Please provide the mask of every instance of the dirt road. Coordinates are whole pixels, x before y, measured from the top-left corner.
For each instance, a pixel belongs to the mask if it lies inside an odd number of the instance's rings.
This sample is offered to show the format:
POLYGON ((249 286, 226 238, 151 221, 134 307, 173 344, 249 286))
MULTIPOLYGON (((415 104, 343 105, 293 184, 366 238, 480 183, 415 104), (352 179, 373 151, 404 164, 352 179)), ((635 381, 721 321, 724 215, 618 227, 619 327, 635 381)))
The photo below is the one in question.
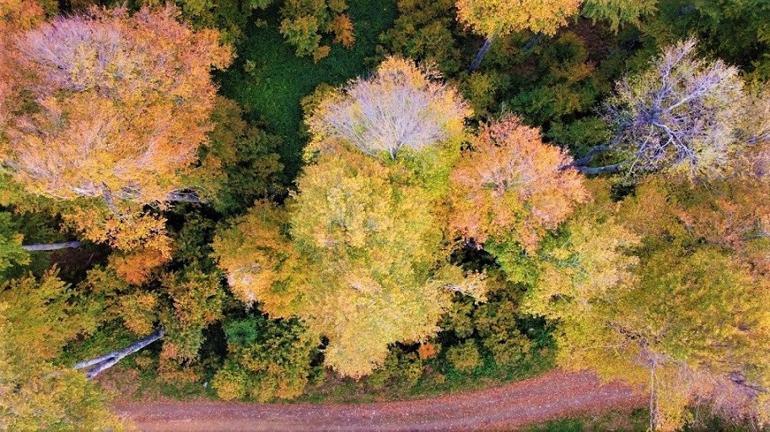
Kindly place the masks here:
POLYGON ((517 382, 500 387, 421 400, 359 404, 256 404, 206 401, 123 404, 116 405, 117 412, 133 420, 142 431, 197 432, 290 431, 456 431, 479 430, 511 430, 520 426, 581 413, 596 413, 610 409, 629 409, 644 404, 642 396, 617 383, 602 385, 593 374, 552 371, 539 377, 517 382))

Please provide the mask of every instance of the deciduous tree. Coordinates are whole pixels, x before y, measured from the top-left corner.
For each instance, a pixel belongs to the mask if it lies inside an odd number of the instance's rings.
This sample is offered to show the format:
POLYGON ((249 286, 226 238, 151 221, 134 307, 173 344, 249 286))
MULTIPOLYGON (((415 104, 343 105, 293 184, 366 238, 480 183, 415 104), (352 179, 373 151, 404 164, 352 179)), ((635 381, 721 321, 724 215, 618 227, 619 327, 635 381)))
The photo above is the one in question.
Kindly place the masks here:
POLYGON ((503 36, 510 33, 528 30, 536 33, 540 32, 550 35, 555 34, 556 30, 567 23, 567 19, 576 13, 582 0, 517 0, 513 1, 501 0, 457 0, 458 19, 463 22, 476 33, 489 37, 503 36))
POLYGON ((88 14, 57 18, 25 33, 1 55, 16 60, 17 71, 9 76, 12 93, 4 95, 6 121, 3 132, 7 139, 3 155, 4 163, 11 168, 15 179, 30 191, 60 199, 83 197, 102 197, 110 207, 124 200, 141 203, 166 200, 169 193, 181 187, 179 174, 195 160, 197 150, 211 128, 209 118, 216 91, 209 74, 212 67, 221 68, 230 63, 230 50, 219 44, 216 32, 208 30, 196 32, 176 20, 177 10, 171 6, 161 9, 144 8, 130 16, 125 9, 91 9, 88 14))
POLYGON ((747 101, 737 69, 719 60, 712 62, 696 58, 696 41, 691 39, 665 49, 646 71, 618 82, 615 97, 610 101, 608 119, 618 130, 611 146, 624 159, 620 168, 633 175, 656 171, 662 171, 670 175, 683 175, 689 178, 720 176, 730 169, 731 160, 746 138, 740 129, 743 111, 747 101))
POLYGON ((68 286, 57 278, 55 273, 48 273, 39 281, 30 276, 3 285, 0 289, 0 330, 4 336, 0 340, 0 430, 123 430, 124 426, 109 410, 105 396, 80 372, 57 364, 56 359, 62 352, 64 345, 79 335, 94 330, 96 320, 89 310, 81 307, 75 302, 68 286))
POLYGON ((259 316, 228 322, 225 326, 228 348, 228 359, 224 367, 218 371, 213 381, 213 385, 221 399, 249 399, 265 402, 276 398, 291 399, 301 395, 308 381, 312 356, 319 342, 316 336, 309 332, 296 320, 272 320, 259 316))
POLYGON ((473 138, 471 151, 467 152, 457 166, 451 176, 452 186, 451 207, 449 225, 452 230, 466 238, 482 244, 490 237, 513 236, 526 250, 533 251, 546 231, 554 229, 567 218, 577 205, 587 200, 588 196, 579 173, 572 169, 565 169, 571 162, 571 158, 558 148, 544 144, 541 139, 539 130, 525 126, 515 117, 509 116, 495 122, 483 125, 477 137, 473 138))
POLYGON ((353 25, 348 15, 344 13, 347 8, 346 0, 286 0, 281 7, 281 18, 280 31, 287 41, 295 47, 297 56, 306 56, 311 55, 316 62, 330 54, 331 47, 327 45, 321 45, 322 34, 334 33, 335 40, 347 48, 351 48, 355 40, 353 25))
POLYGON ((389 344, 401 341, 417 341, 432 334, 453 290, 482 293, 475 278, 463 279, 463 272, 438 271, 446 265, 446 252, 442 247, 442 233, 433 214, 433 201, 428 193, 402 165, 389 165, 351 149, 340 149, 338 154, 323 154, 316 163, 306 168, 298 183, 298 191, 289 207, 289 227, 283 226, 281 214, 262 203, 236 225, 220 234, 214 248, 221 266, 227 272, 231 287, 240 299, 249 303, 259 301, 262 308, 273 318, 301 317, 312 331, 329 339, 324 354, 326 363, 341 374, 356 377, 366 375, 386 359, 389 344))
POLYGON ((216 100, 211 117, 214 128, 209 132, 207 141, 199 150, 199 162, 189 174, 186 182, 201 200, 205 201, 221 212, 229 213, 244 209, 253 204, 256 199, 283 192, 282 177, 283 165, 277 152, 282 142, 281 138, 251 124, 244 117, 244 111, 235 101, 219 96, 216 100))
POLYGON ((315 141, 334 140, 344 140, 369 155, 387 154, 393 159, 400 151, 408 149, 416 151, 447 141, 456 141, 462 136, 464 119, 470 114, 470 110, 454 88, 439 82, 431 71, 419 69, 412 61, 390 56, 381 64, 371 78, 354 80, 341 91, 332 94, 319 104, 307 122, 315 141))
POLYGON ((491 47, 493 40, 497 37, 504 36, 514 32, 527 31, 549 35, 555 34, 557 29, 567 23, 567 19, 578 11, 582 0, 457 0, 456 4, 458 19, 474 32, 485 37, 484 45, 480 49, 470 67, 471 72, 478 68, 484 56, 491 47))
POLYGON ((674 186, 659 179, 638 187, 635 196, 627 198, 619 209, 607 197, 578 212, 565 228, 565 236, 543 249, 546 254, 544 262, 537 264, 539 275, 530 292, 525 306, 532 312, 558 321, 559 362, 563 367, 579 369, 591 367, 607 378, 618 378, 645 386, 650 392, 651 428, 657 430, 674 430, 687 421, 686 409, 689 404, 704 401, 714 402, 729 415, 737 417, 762 413, 761 396, 768 383, 767 325, 770 314, 760 306, 769 296, 767 273, 752 263, 755 255, 743 253, 745 241, 767 253, 767 244, 752 238, 761 212, 734 212, 736 225, 745 225, 735 231, 725 228, 724 218, 730 210, 742 206, 739 200, 729 207, 714 208, 713 185, 695 188, 685 180, 674 186), (731 404, 721 403, 717 395, 731 393, 731 404), (732 245, 730 239, 737 236, 744 240, 732 245), (702 201, 698 195, 703 193, 712 196, 702 201))
POLYGON ((618 31, 619 27, 624 23, 638 24, 641 17, 654 13, 657 9, 658 0, 585 0, 581 10, 581 14, 593 20, 604 20, 609 21, 611 27, 614 31, 618 31))

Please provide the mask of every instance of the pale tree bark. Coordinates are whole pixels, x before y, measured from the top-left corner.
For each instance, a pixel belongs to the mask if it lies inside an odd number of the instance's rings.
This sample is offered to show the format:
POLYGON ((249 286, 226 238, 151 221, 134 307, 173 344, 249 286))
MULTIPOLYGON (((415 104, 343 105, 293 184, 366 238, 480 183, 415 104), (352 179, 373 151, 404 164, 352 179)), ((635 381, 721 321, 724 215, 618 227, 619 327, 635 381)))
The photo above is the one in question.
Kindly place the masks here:
POLYGON ((491 48, 493 43, 495 39, 495 35, 493 35, 486 38, 483 44, 475 56, 469 68, 469 72, 474 72, 479 68, 482 61, 491 48))
POLYGON ((198 203, 202 203, 201 199, 198 196, 195 192, 182 192, 176 191, 170 193, 166 199, 170 202, 179 202, 198 203))
POLYGON ((110 368, 119 362, 124 358, 134 353, 139 351, 154 342, 163 338, 165 334, 164 329, 159 329, 146 337, 139 340, 127 347, 121 350, 115 351, 99 357, 77 363, 74 367, 76 369, 82 369, 86 371, 86 375, 90 380, 102 372, 110 368))
POLYGON ((656 364, 654 360, 650 366, 650 385, 649 408, 649 430, 653 431, 657 430, 657 412, 656 389, 656 379, 655 372, 656 364))
MULTIPOLYGON (((493 43, 498 36, 494 34, 487 37, 479 50, 475 56, 469 68, 469 72, 474 72, 479 68, 482 61, 491 48, 493 43)), ((544 37, 542 33, 537 33, 528 40, 526 44, 522 47, 522 51, 527 54, 537 46, 544 37)))
POLYGON ((597 167, 575 166, 575 169, 582 173, 586 175, 592 175, 611 174, 615 173, 620 172, 621 168, 621 164, 614 164, 605 166, 597 167))
POLYGON ((22 248, 27 251, 33 252, 42 251, 50 251, 71 248, 79 248, 82 244, 78 241, 67 241, 69 242, 51 243, 41 243, 37 244, 23 245, 22 248))

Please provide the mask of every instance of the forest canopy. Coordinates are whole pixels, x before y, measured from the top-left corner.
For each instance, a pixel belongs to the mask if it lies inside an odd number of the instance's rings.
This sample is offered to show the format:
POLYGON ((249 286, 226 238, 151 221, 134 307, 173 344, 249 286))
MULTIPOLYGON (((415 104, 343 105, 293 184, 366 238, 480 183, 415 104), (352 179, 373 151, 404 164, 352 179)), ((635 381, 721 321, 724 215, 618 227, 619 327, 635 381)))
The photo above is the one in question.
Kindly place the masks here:
POLYGON ((648 430, 714 430, 714 424, 766 428, 770 423, 770 17, 770 2, 708 2, 681 0, 280 0, 222 1, 0 0, 0 430, 132 430, 110 411, 111 396, 132 399, 205 397, 230 401, 344 401, 396 399, 475 388, 528 377, 556 367, 570 371, 591 370, 602 379, 623 381, 645 397, 644 419, 648 430))

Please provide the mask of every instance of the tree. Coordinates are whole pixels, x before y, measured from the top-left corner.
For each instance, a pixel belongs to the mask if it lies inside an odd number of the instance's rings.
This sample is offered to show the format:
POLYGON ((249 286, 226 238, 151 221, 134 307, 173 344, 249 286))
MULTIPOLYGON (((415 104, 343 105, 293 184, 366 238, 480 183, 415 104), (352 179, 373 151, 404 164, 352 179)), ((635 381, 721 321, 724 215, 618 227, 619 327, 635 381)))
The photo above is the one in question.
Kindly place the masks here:
POLYGON ((585 0, 581 11, 582 15, 594 20, 604 20, 609 21, 611 28, 617 32, 621 24, 629 22, 638 26, 640 17, 654 13, 657 9, 658 0, 585 0))
POLYGON ((28 252, 22 245, 23 235, 17 232, 11 218, 11 214, 6 212, 0 212, 0 274, 4 273, 6 269, 16 264, 27 264, 30 260, 28 252))
POLYGON ((567 23, 567 19, 578 11, 582 0, 457 0, 456 4, 458 19, 476 34, 483 35, 486 39, 470 67, 471 72, 478 68, 484 55, 488 52, 494 39, 514 32, 527 31, 549 35, 555 34, 557 29, 567 23))
MULTIPOLYGON (((177 0, 173 2, 178 6, 181 12, 181 16, 191 23, 195 29, 216 28, 220 31, 220 38, 223 42, 235 45, 244 38, 244 32, 254 12, 266 9, 273 4, 273 0, 251 0, 247 1, 229 0, 177 0)), ((139 4, 154 7, 165 3, 159 0, 139 0, 139 4)))
POLYGON ((301 395, 308 381, 312 356, 319 341, 296 320, 271 320, 261 316, 228 322, 225 326, 228 348, 228 358, 224 367, 218 371, 213 380, 213 385, 219 397, 226 400, 246 398, 264 402, 277 398, 291 399, 301 395))
POLYGON ((344 13, 347 8, 346 0, 286 0, 280 8, 282 20, 280 26, 280 32, 290 44, 295 45, 297 56, 306 56, 311 55, 315 61, 319 61, 330 53, 331 46, 321 45, 322 33, 334 33, 335 41, 340 43, 347 48, 351 48, 355 40, 352 23, 348 15, 344 13))
POLYGON ((609 101, 608 120, 617 129, 610 148, 620 154, 623 161, 617 168, 625 170, 631 176, 655 171, 662 171, 669 175, 682 175, 690 179, 722 175, 731 168, 730 161, 746 138, 740 129, 743 111, 747 101, 737 69, 719 61, 709 62, 695 58, 696 41, 691 39, 665 49, 661 56, 655 59, 647 70, 638 75, 623 80, 617 84, 616 95, 609 101))
POLYGON ((214 101, 215 90, 210 77, 210 67, 222 68, 230 62, 231 52, 217 42, 217 32, 208 30, 196 32, 176 21, 177 10, 170 6, 162 9, 144 8, 130 16, 125 9, 91 9, 90 14, 60 17, 24 33, 12 48, 3 53, 3 64, 12 63, 18 72, 9 77, 13 91, 3 97, 8 118, 3 125, 7 141, 3 150, 4 163, 12 169, 14 179, 33 192, 59 199, 82 197, 102 197, 109 207, 123 201, 142 203, 167 200, 169 193, 181 187, 181 174, 195 159, 197 150, 211 128, 209 117, 214 101))
POLYGON ((215 127, 209 132, 207 141, 199 150, 199 163, 190 174, 186 182, 197 194, 193 199, 198 198, 209 203, 216 209, 225 213, 231 213, 252 205, 256 199, 283 193, 282 178, 283 165, 277 152, 282 142, 281 138, 252 125, 244 119, 244 111, 236 102, 219 96, 216 100, 211 119, 215 127))
POLYGON ((476 33, 487 36, 501 36, 515 32, 525 31, 540 32, 550 35, 555 34, 557 29, 567 23, 567 19, 576 13, 580 5, 581 0, 518 0, 514 2, 499 0, 457 0, 458 19, 463 22, 476 33))
MULTIPOLYGON (((767 301, 768 287, 767 273, 751 263, 754 255, 713 243, 693 222, 691 215, 709 215, 713 227, 725 226, 712 217, 720 212, 700 213, 698 200, 689 200, 710 188, 696 189, 684 180, 675 187, 657 180, 637 188, 636 195, 626 199, 620 208, 609 200, 608 194, 576 215, 565 227, 564 234, 543 248, 535 279, 524 306, 531 312, 559 322, 556 340, 559 347, 558 362, 562 367, 577 369, 591 367, 607 378, 624 380, 644 386, 650 391, 651 430, 674 430, 687 421, 686 408, 690 403, 715 401, 717 409, 736 417, 763 412, 760 397, 770 378, 766 344, 769 314, 760 305, 767 301), (731 394, 727 404, 719 404, 720 395, 731 394)), ((752 238, 752 250, 758 246, 767 254, 767 243, 752 238)))
POLYGON ((418 151, 438 143, 459 140, 463 134, 463 121, 471 112, 456 90, 435 80, 434 72, 419 69, 412 61, 391 57, 383 61, 369 80, 358 79, 351 82, 340 92, 333 93, 318 105, 307 122, 315 142, 330 140, 342 140, 353 145, 366 154, 379 156, 385 153, 394 159, 401 150, 418 151))
POLYGON ((284 210, 267 201, 258 201, 247 214, 232 221, 229 227, 219 230, 213 241, 214 255, 219 265, 227 274, 229 288, 237 299, 251 307, 258 300, 263 303, 268 311, 273 310, 272 314, 283 316, 287 313, 281 294, 274 292, 274 286, 287 286, 290 278, 297 277, 292 266, 300 259, 286 235, 284 225, 288 216, 284 210))
POLYGON ((93 242, 107 244, 116 250, 110 260, 114 267, 123 278, 137 285, 146 281, 151 271, 169 261, 172 255, 172 242, 167 231, 165 217, 138 209, 124 208, 118 213, 114 213, 97 201, 92 200, 78 200, 73 203, 66 203, 62 207, 60 215, 65 225, 79 231, 83 237, 93 242))
POLYGON ((478 135, 472 142, 472 148, 458 164, 451 176, 452 185, 451 206, 449 226, 452 231, 481 245, 490 237, 500 237, 511 236, 527 250, 534 251, 545 231, 554 229, 567 218, 577 205, 587 200, 588 196, 579 173, 566 167, 572 162, 568 155, 556 147, 543 144, 541 140, 539 130, 522 125, 516 117, 508 116, 499 121, 483 125, 478 135))
POLYGON ((198 354, 203 342, 203 331, 210 325, 220 320, 223 316, 224 291, 221 282, 221 274, 215 271, 205 273, 194 266, 176 272, 163 275, 161 279, 163 291, 168 297, 168 302, 161 307, 160 316, 161 326, 166 334, 163 347, 162 359, 176 360, 182 362, 189 362, 198 359, 198 354))
POLYGON ((658 12, 648 18, 641 27, 642 31, 653 39, 656 45, 661 46, 672 44, 678 40, 694 36, 699 39, 703 50, 721 58, 730 64, 738 65, 746 74, 747 80, 756 79, 765 82, 770 75, 770 29, 765 18, 770 12, 770 4, 762 0, 751 0, 736 2, 692 2, 688 0, 668 0, 659 2, 658 12))
POLYGON ((455 0, 438 0, 431 2, 425 2, 417 0, 397 0, 398 15, 395 20, 392 27, 380 35, 379 39, 383 46, 378 46, 378 50, 398 54, 425 64, 436 64, 438 69, 445 74, 452 76, 460 70, 462 59, 458 39, 455 33, 456 19, 454 8, 455 0))
POLYGON ((594 63, 590 58, 590 54, 586 41, 574 32, 566 30, 542 48, 540 58, 537 63, 538 67, 532 73, 532 84, 523 88, 510 102, 511 110, 522 116, 528 124, 551 125, 551 130, 554 124, 594 110, 599 100, 603 84, 599 79, 594 63))
POLYGON ((123 430, 124 426, 109 410, 105 396, 80 372, 57 364, 56 358, 61 354, 65 344, 81 334, 91 332, 95 327, 94 311, 82 308, 75 300, 70 289, 52 273, 48 273, 39 281, 30 276, 3 285, 0 289, 0 330, 4 336, 0 340, 0 430, 123 430))
POLYGON ((13 108, 9 105, 8 96, 13 91, 12 78, 18 71, 14 66, 15 59, 13 55, 14 38, 20 33, 34 26, 43 19, 43 11, 34 0, 5 0, 0 5, 0 53, 4 53, 0 59, 0 144, 4 138, 2 131, 5 127, 7 112, 13 108))
POLYGON ((454 290, 479 292, 477 278, 465 279, 462 271, 446 271, 446 252, 442 247, 442 231, 433 214, 433 202, 428 191, 402 166, 386 164, 352 149, 339 149, 338 153, 321 155, 315 164, 307 166, 298 183, 298 190, 288 208, 289 227, 285 226, 281 210, 270 210, 268 204, 260 204, 235 225, 219 234, 214 244, 214 250, 236 296, 249 304, 259 301, 261 308, 273 318, 300 317, 310 330, 329 339, 324 351, 325 363, 344 375, 360 377, 369 373, 386 359, 389 344, 401 341, 418 341, 434 333, 440 316, 450 300, 449 293, 454 290))

